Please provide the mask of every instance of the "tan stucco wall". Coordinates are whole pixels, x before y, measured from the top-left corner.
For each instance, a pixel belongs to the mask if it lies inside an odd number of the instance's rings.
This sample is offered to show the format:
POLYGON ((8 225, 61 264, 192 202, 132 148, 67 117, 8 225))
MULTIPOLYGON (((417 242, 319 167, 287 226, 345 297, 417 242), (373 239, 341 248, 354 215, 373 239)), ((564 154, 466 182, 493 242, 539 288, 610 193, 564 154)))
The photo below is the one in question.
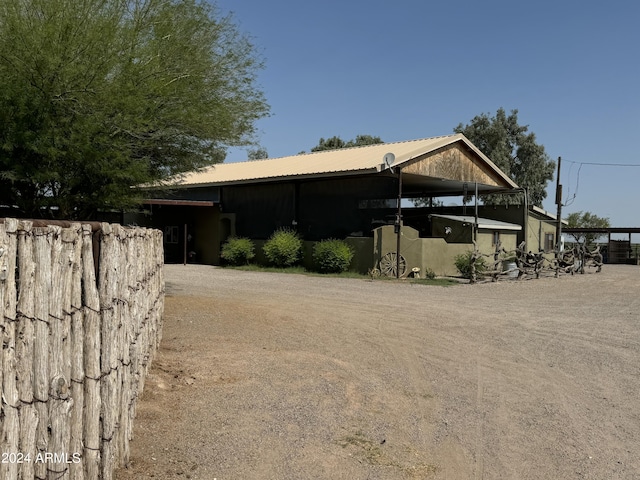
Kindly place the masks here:
MULTIPOLYGON (((414 267, 421 267, 422 263, 422 243, 417 230, 407 226, 403 226, 401 231, 400 242, 400 251, 407 263, 407 270, 409 271, 414 267)), ((397 248, 397 235, 392 224, 374 229, 373 246, 373 257, 376 263, 385 255, 391 252, 396 252, 397 248)))
POLYGON ((350 266, 349 270, 355 272, 366 274, 372 267, 374 263, 373 247, 374 243, 372 237, 348 237, 345 241, 354 248, 355 253, 350 266))
POLYGON ((541 249, 544 249, 544 239, 546 233, 552 233, 554 236, 554 244, 555 242, 556 225, 554 222, 541 220, 529 215, 528 221, 527 249, 533 252, 537 252, 541 249))
MULTIPOLYGON (((407 273, 414 267, 419 267, 422 277, 428 269, 440 276, 455 276, 460 275, 455 266, 455 256, 473 250, 473 243, 449 243, 442 238, 419 238, 417 230, 403 225, 401 239, 401 253, 407 262, 407 273)), ((344 240, 354 247, 355 253, 349 270, 363 274, 367 273, 373 266, 377 268, 380 258, 387 253, 396 251, 397 236, 392 225, 387 225, 374 230, 374 237, 349 237, 344 240)), ((486 232, 480 231, 478 237, 478 245, 482 253, 490 254, 495 250, 492 244, 492 232, 486 232)), ((312 253, 315 242, 305 241, 303 246, 304 252, 303 266, 308 269, 313 269, 312 253)), ((516 246, 516 232, 501 232, 501 239, 506 250, 513 250, 516 246)), ((264 264, 266 260, 262 251, 265 240, 255 240, 256 252, 255 262, 264 264)))
MULTIPOLYGON (((451 243, 442 238, 418 238, 418 232, 412 228, 404 226, 402 230, 401 243, 401 253, 407 262, 408 272, 414 267, 420 267, 422 276, 429 269, 439 276, 455 276, 460 275, 455 266, 455 256, 473 250, 470 232, 465 233, 468 242, 461 242, 451 243)), ((382 256, 389 252, 395 252, 397 239, 393 226, 384 226, 374 230, 373 246, 374 250, 373 256, 376 266, 382 256)), ((478 248, 484 254, 490 255, 496 248, 492 244, 493 232, 481 230, 478 234, 478 248)), ((515 231, 501 231, 501 239, 503 246, 506 250, 514 250, 516 246, 517 236, 515 231)), ((460 228, 459 232, 469 230, 460 228)))
POLYGON ((455 276, 460 275, 455 266, 455 257, 473 249, 472 244, 456 243, 450 244, 441 238, 421 238, 423 254, 422 255, 423 260, 421 273, 423 276, 427 269, 433 271, 436 275, 443 276, 455 276))

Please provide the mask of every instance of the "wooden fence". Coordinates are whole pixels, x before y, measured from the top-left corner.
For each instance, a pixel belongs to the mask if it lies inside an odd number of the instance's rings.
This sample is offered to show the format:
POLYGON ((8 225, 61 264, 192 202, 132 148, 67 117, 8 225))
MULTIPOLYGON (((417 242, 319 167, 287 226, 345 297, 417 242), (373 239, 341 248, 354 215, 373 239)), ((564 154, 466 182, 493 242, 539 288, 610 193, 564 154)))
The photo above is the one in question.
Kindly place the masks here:
POLYGON ((551 272, 557 277, 562 273, 585 273, 585 267, 594 267, 597 274, 601 271, 603 263, 603 256, 598 245, 594 250, 587 249, 585 245, 577 245, 570 249, 566 249, 558 254, 554 251, 550 252, 541 251, 536 253, 526 251, 526 243, 522 242, 514 251, 507 251, 502 248, 499 241, 492 254, 484 254, 478 250, 477 242, 473 241, 474 250, 469 252, 468 265, 468 272, 462 272, 470 277, 470 283, 475 283, 479 277, 489 277, 496 282, 500 276, 505 275, 511 277, 513 273, 519 279, 529 275, 538 278, 544 271, 551 272), (488 265, 485 258, 493 257, 493 263, 488 265), (504 263, 511 265, 507 270, 502 267, 504 263))
POLYGON ((0 418, 0 479, 110 479, 115 468, 128 462, 129 448, 137 397, 141 394, 147 369, 160 340, 164 302, 162 234, 155 230, 107 225, 36 226, 27 220, 6 219, 0 226, 0 333, 2 340, 0 359, 0 396, 2 400, 0 418))

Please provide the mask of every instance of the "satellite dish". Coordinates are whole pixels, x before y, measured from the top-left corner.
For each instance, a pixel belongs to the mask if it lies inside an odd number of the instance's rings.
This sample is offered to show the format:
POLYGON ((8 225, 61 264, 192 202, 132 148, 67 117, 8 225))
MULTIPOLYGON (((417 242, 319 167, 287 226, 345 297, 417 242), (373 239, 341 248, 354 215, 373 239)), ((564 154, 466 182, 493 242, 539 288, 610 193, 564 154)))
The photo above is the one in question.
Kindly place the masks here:
POLYGON ((392 153, 386 153, 383 158, 384 164, 387 168, 391 168, 391 167, 395 160, 395 155, 392 153))

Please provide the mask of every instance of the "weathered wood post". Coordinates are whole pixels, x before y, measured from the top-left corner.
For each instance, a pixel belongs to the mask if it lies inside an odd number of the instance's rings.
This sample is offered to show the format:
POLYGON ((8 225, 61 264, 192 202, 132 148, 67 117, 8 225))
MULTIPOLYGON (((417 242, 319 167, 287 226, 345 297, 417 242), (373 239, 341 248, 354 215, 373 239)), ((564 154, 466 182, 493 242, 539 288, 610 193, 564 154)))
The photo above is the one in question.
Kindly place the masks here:
POLYGON ((96 279, 96 268, 93 251, 92 229, 90 225, 82 225, 82 290, 84 294, 83 316, 84 320, 83 364, 84 368, 84 399, 85 403, 83 417, 83 444, 84 474, 87 479, 99 479, 101 463, 100 413, 101 407, 100 384, 101 380, 100 357, 102 342, 101 335, 100 302, 96 279))
MULTIPOLYGON (((0 353, 2 371, 0 375, 1 385, 0 403, 3 420, 0 430, 0 452, 18 452, 19 435, 19 426, 18 409, 20 405, 16 379, 17 372, 16 365, 16 321, 17 315, 16 292, 16 279, 15 275, 18 246, 18 221, 14 219, 6 219, 4 225, 0 225, 0 248, 3 252, 0 256, 0 323, 3 327, 3 347, 0 353)), ((0 463, 0 478, 17 478, 17 463, 0 463)), ((34 425, 37 420, 33 421, 30 417, 34 410, 25 413, 24 418, 30 425, 34 425)))
MULTIPOLYGON (((50 435, 49 430, 50 419, 49 410, 50 366, 50 327, 49 322, 50 300, 50 291, 52 283, 52 233, 48 227, 38 227, 34 233, 35 265, 35 283, 32 290, 35 295, 35 344, 33 362, 34 380, 34 398, 36 409, 38 413, 38 424, 36 432, 36 447, 39 452, 50 452, 49 439, 50 435)), ((44 462, 35 462, 35 475, 39 478, 46 478, 48 465, 44 462)))
POLYGON ((118 359, 117 352, 119 347, 118 340, 119 303, 117 297, 119 270, 118 257, 120 253, 117 238, 120 226, 102 223, 102 242, 100 256, 99 279, 98 283, 100 296, 101 312, 101 335, 102 339, 101 358, 101 394, 102 402, 101 409, 102 427, 101 450, 102 455, 101 476, 102 480, 110 480, 115 466, 116 455, 114 438, 117 419, 116 411, 118 407, 117 402, 118 359))
MULTIPOLYGON (((69 375, 70 385, 70 395, 74 402, 70 422, 69 454, 83 454, 83 423, 85 370, 84 369, 84 316, 82 306, 82 256, 83 236, 81 224, 72 224, 70 228, 63 231, 62 241, 65 250, 63 254, 68 260, 71 272, 68 287, 70 291, 68 295, 70 303, 62 307, 67 309, 64 315, 69 317, 70 328, 69 333, 70 371, 69 375)), ((74 480, 83 480, 85 475, 82 463, 71 462, 69 466, 69 479, 74 480)))
MULTIPOLYGON (((50 331, 49 354, 49 407, 50 427, 49 450, 55 454, 62 454, 65 460, 70 451, 71 420, 74 401, 71 395, 71 359, 72 355, 70 339, 71 331, 71 321, 70 314, 72 289, 71 284, 73 269, 73 254, 68 245, 73 243, 73 239, 67 236, 74 233, 67 228, 63 231, 60 226, 49 226, 52 247, 51 268, 51 293, 49 299, 49 321, 50 331)), ((69 479, 69 465, 64 461, 55 461, 48 468, 51 476, 62 479, 69 479)))

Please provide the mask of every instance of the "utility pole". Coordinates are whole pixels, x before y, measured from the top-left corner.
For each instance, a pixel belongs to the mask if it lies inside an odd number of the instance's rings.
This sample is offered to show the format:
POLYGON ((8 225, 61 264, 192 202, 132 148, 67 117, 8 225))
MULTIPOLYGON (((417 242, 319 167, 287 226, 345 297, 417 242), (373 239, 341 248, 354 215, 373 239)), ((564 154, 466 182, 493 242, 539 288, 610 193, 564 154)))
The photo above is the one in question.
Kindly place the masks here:
POLYGON ((558 160, 557 174, 556 193, 557 216, 556 237, 556 271, 555 276, 558 277, 559 273, 559 263, 561 254, 560 250, 561 246, 562 222, 562 186, 560 183, 561 157, 559 155, 558 160))

